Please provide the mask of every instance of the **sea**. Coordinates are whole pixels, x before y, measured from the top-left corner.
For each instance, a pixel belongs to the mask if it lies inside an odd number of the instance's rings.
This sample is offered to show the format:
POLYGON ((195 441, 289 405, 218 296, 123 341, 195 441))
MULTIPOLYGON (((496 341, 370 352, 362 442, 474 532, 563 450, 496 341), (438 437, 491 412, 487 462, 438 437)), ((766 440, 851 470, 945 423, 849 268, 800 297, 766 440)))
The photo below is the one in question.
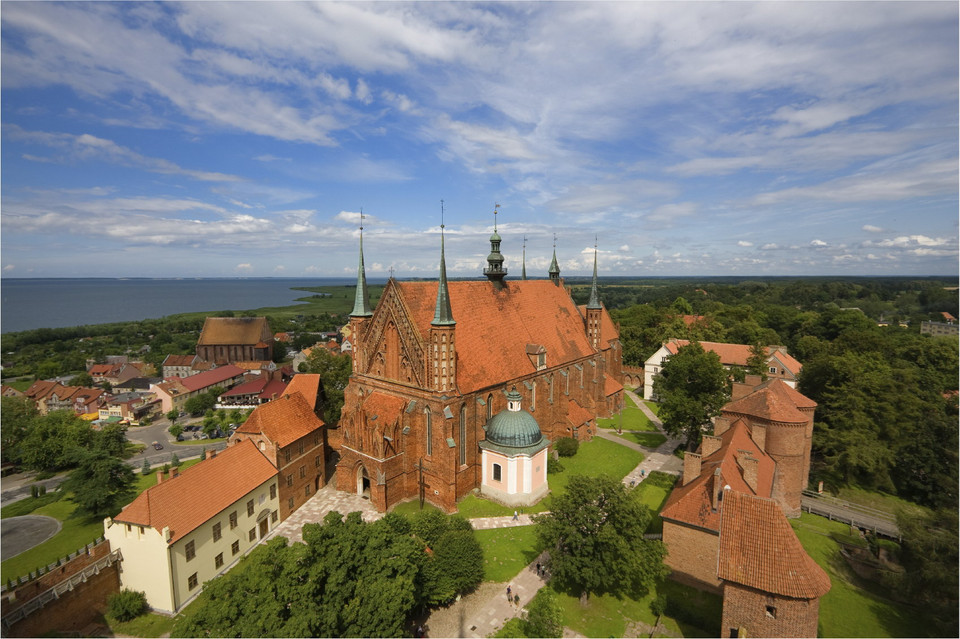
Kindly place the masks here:
POLYGON ((159 279, 143 278, 1 278, 0 283, 0 332, 6 333, 41 328, 54 328, 158 318, 179 313, 230 310, 237 311, 294 304, 297 298, 309 296, 310 292, 293 290, 293 287, 350 285, 356 282, 355 278, 181 278, 159 279))

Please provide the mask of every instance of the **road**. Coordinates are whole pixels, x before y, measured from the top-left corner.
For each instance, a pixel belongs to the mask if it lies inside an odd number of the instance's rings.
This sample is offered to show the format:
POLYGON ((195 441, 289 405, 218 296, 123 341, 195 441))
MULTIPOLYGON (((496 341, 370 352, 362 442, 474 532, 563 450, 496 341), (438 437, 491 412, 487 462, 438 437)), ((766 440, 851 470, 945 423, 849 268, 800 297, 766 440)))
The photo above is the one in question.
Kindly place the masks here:
MULTIPOLYGON (((137 473, 142 468, 145 457, 153 468, 170 462, 174 452, 182 462, 200 455, 203 450, 222 450, 227 447, 225 441, 210 443, 202 439, 190 444, 176 443, 168 431, 170 424, 167 419, 160 419, 149 425, 129 428, 126 434, 129 441, 147 445, 143 452, 126 461, 137 473), (157 451, 151 446, 154 441, 161 443, 164 449, 157 451)), ((65 473, 38 482, 32 481, 37 473, 23 473, 4 478, 0 484, 0 506, 5 506, 30 496, 32 485, 44 485, 48 491, 56 489, 66 477, 65 473)), ((189 422, 202 422, 201 417, 189 422)), ((180 423, 186 425, 186 420, 180 423)))

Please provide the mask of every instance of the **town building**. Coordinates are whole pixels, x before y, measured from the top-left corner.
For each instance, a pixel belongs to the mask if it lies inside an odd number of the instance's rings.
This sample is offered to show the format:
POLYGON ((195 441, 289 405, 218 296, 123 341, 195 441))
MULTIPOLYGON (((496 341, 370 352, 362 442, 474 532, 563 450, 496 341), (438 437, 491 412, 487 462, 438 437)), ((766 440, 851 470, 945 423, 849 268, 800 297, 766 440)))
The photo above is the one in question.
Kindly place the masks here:
POLYGON ((151 385, 150 390, 155 393, 161 401, 162 411, 166 413, 174 409, 183 410, 184 405, 188 399, 216 388, 223 390, 228 390, 244 381, 245 370, 229 364, 221 366, 181 379, 173 378, 165 382, 151 385))
MULTIPOLYGON (((768 378, 782 380, 795 389, 802 365, 788 353, 784 346, 765 346, 764 368, 768 378)), ((654 380, 668 359, 682 348, 690 344, 690 340, 678 339, 669 339, 644 363, 644 376, 643 399, 655 401, 654 380)), ((718 343, 704 341, 699 343, 705 351, 716 353, 725 369, 746 368, 752 355, 751 345, 718 343)))
POLYGON ((162 377, 165 379, 174 377, 185 378, 195 373, 194 367, 197 362, 201 361, 198 355, 194 354, 186 355, 176 355, 172 354, 166 356, 162 364, 162 377))
POLYGON ((228 408, 251 409, 277 398, 283 394, 287 384, 279 379, 258 375, 252 379, 244 382, 221 394, 218 398, 216 408, 228 408))
POLYGON ((114 549, 120 550, 123 559, 120 576, 122 588, 144 592, 149 605, 158 612, 174 614, 201 592, 204 583, 225 572, 264 537, 279 521, 279 500, 277 470, 252 442, 241 442, 219 453, 208 451, 208 458, 179 474, 174 469, 169 477, 158 471, 158 484, 144 491, 115 517, 104 519, 104 535, 114 549))
POLYGON ((829 579, 803 550, 786 518, 799 516, 801 495, 808 481, 814 402, 779 379, 762 382, 759 376, 748 375, 744 383, 734 383, 734 395, 714 424, 714 435, 705 435, 697 452, 685 452, 683 474, 662 508, 663 541, 667 549, 666 563, 675 580, 724 595, 724 632, 745 627, 746 636, 815 636, 819 597, 829 589, 829 579), (758 605, 771 607, 768 611, 776 622, 767 622, 758 605))
POLYGON ((329 435, 341 454, 336 471, 337 489, 367 495, 379 511, 420 494, 446 511, 454 510, 459 499, 481 486, 483 426, 507 405, 507 395, 514 387, 549 442, 562 437, 590 440, 596 428, 595 417, 611 415, 623 402, 620 374, 622 352, 616 327, 600 301, 596 283, 596 263, 589 303, 578 308, 561 281, 555 252, 547 280, 507 280, 500 247, 501 238, 494 227, 484 280, 447 282, 443 241, 441 237, 439 282, 402 282, 390 277, 375 310, 370 308, 361 245, 355 305, 348 329, 341 331, 352 340, 353 372, 346 390, 339 430, 329 435))
POLYGON ((229 445, 234 446, 248 440, 254 443, 278 470, 279 486, 279 516, 282 521, 304 503, 325 484, 326 452, 323 421, 314 413, 313 405, 298 391, 258 406, 230 438, 229 445))
POLYGON ((220 365, 230 363, 256 361, 268 361, 273 360, 274 336, 265 317, 207 317, 196 347, 197 356, 202 360, 220 365))
POLYGON ((923 321, 921 323, 920 333, 935 336, 957 336, 960 332, 960 326, 954 321, 941 322, 923 321))

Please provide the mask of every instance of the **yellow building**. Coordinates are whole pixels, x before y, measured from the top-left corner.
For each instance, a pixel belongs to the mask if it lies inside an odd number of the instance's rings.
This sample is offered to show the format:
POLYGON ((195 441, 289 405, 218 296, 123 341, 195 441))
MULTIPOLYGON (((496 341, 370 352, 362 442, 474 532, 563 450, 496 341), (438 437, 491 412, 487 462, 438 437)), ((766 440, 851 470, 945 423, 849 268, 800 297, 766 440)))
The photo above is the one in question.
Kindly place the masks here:
POLYGON ((162 473, 158 473, 159 483, 142 493, 117 516, 104 520, 105 538, 122 553, 121 587, 146 593, 148 603, 155 611, 172 613, 178 611, 201 591, 204 583, 226 571, 264 537, 279 521, 277 470, 251 441, 243 441, 217 454, 210 452, 207 459, 178 475, 173 470, 171 477, 164 480, 162 473))

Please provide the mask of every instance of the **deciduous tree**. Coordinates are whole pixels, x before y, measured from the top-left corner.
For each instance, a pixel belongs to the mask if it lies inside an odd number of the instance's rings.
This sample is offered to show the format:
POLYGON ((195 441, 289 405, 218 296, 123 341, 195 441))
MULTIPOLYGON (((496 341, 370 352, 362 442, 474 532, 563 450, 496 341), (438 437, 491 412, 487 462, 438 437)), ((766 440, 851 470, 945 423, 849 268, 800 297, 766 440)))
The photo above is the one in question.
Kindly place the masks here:
POLYGON ((63 487, 73 493, 72 500, 77 503, 79 512, 92 517, 103 517, 116 515, 133 497, 134 472, 130 466, 104 450, 93 450, 82 453, 76 469, 71 472, 63 487))
POLYGON ((699 443, 704 428, 709 425, 711 418, 717 416, 728 399, 727 390, 727 375, 716 353, 705 351, 699 343, 693 342, 681 348, 667 360, 654 380, 655 393, 660 399, 661 406, 659 415, 667 432, 675 437, 683 437, 686 441, 688 450, 694 450, 699 443))

